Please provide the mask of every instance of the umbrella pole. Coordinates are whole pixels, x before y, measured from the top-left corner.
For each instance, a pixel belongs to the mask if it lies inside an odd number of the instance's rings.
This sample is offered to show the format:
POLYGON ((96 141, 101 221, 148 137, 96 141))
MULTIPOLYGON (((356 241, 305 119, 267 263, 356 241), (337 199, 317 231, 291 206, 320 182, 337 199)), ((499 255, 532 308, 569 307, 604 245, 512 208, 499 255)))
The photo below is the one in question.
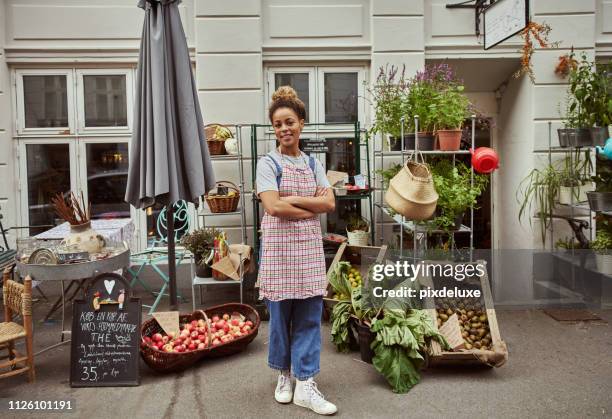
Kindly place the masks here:
POLYGON ((176 273, 175 241, 174 222, 174 218, 173 203, 170 203, 167 208, 167 212, 168 254, 169 287, 170 299, 170 310, 174 311, 178 310, 177 296, 176 273))

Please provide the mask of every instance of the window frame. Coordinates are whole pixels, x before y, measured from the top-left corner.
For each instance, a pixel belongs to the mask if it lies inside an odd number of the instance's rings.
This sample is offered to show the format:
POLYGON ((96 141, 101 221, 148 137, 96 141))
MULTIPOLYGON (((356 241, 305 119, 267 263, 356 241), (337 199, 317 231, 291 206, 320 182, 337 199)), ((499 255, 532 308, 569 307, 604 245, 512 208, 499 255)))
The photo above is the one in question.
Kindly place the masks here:
MULTIPOLYGON (((317 99, 317 106, 318 112, 317 117, 317 121, 321 121, 321 123, 326 123, 325 118, 325 73, 357 73, 357 119, 363 127, 366 115, 365 96, 365 83, 367 75, 367 68, 362 66, 328 66, 317 66, 317 86, 318 90, 317 99)), ((351 130, 354 123, 337 123, 337 127, 325 126, 321 126, 323 130, 351 130)))
POLYGON ((133 69, 129 68, 119 69, 112 68, 104 69, 75 69, 76 89, 77 131, 80 134, 111 134, 115 135, 124 134, 131 134, 133 125, 132 126, 134 98, 133 69), (125 76, 126 88, 126 117, 127 125, 114 127, 87 127, 85 124, 85 100, 84 77, 91 75, 104 75, 111 76, 120 75, 125 76))
MULTIPOLYGON (((269 103, 271 102, 272 96, 275 90, 275 74, 297 74, 308 73, 309 104, 308 115, 311 120, 314 118, 318 118, 317 112, 316 83, 316 67, 309 66, 305 67, 291 66, 273 66, 267 68, 267 79, 265 97, 266 99, 264 120, 268 121, 268 117, 267 112, 269 103)), ((310 121, 312 124, 314 121, 310 121)))
POLYGON ((15 69, 15 85, 17 112, 15 124, 16 130, 16 134, 22 136, 62 136, 75 134, 74 93, 74 69, 59 69, 15 69), (25 101, 25 93, 23 79, 24 76, 54 76, 52 75, 66 76, 66 91, 68 127, 60 127, 48 128, 44 127, 38 128, 30 128, 26 127, 25 101))
POLYGON ((50 145, 66 144, 70 147, 68 152, 69 158, 70 180, 70 190, 74 191, 78 191, 78 180, 79 176, 78 169, 78 159, 76 147, 76 138, 22 138, 17 140, 17 147, 18 169, 19 205, 21 209, 19 216, 20 225, 26 226, 30 225, 28 180, 27 161, 27 145, 35 144, 50 145))

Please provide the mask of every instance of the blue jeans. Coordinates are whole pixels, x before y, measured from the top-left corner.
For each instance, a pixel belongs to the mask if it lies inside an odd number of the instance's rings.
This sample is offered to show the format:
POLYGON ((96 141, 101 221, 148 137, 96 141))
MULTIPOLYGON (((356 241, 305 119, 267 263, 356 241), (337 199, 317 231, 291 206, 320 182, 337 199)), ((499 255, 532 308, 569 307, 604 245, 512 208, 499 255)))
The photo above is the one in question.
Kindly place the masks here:
POLYGON ((266 299, 266 302, 270 316, 269 327, 269 347, 268 364, 271 368, 279 370, 292 370, 293 375, 300 380, 305 380, 316 375, 320 369, 321 331, 322 297, 318 296, 305 299, 292 299, 277 301, 270 301, 266 299))

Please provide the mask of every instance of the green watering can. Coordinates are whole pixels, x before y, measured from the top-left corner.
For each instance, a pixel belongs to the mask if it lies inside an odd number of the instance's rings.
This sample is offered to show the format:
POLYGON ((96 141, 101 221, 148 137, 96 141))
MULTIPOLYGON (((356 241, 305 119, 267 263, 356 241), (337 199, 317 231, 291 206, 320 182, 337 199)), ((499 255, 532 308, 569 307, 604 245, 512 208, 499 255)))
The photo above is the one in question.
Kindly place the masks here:
POLYGON ((603 156, 609 160, 612 160, 612 138, 608 138, 604 147, 602 148, 601 146, 597 146, 596 149, 597 154, 603 155, 603 156))

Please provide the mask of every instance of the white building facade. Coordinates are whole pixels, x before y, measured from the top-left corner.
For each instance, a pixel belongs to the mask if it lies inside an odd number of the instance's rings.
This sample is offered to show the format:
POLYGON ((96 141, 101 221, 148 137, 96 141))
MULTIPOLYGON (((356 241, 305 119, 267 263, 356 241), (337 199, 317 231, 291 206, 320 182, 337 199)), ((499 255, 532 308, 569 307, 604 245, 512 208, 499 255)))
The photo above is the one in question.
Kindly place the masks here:
MULTIPOLYGON (((531 0, 530 8, 532 19, 552 26, 551 41, 560 41, 558 48, 534 52, 535 85, 526 77, 515 79, 511 76, 519 64, 520 39, 515 37, 486 52, 475 33, 473 9, 447 9, 448 0, 182 0, 180 10, 193 62, 205 123, 243 124, 242 147, 250 158, 250 123, 267 124, 267 104, 275 86, 291 82, 308 104, 309 123, 358 120, 364 128, 372 122, 364 85, 373 82, 380 67, 389 64, 405 67, 409 77, 426 64, 447 60, 465 81, 470 96, 482 113, 496 120, 490 143, 501 154, 501 168, 492 178, 491 216, 492 248, 530 248, 538 245, 538 229, 519 224, 515 194, 519 181, 538 163, 534 149, 548 145, 548 122, 552 122, 553 133, 561 124, 559 109, 566 91, 565 81, 553 73, 559 56, 574 48, 602 60, 612 54, 612 0, 531 0), (334 96, 348 92, 357 99, 347 109, 334 104, 334 96)), ((69 190, 82 191, 98 213, 132 217, 136 226, 135 248, 144 248, 153 226, 152 216, 121 203, 131 129, 135 76, 143 14, 134 0, 108 0, 102 3, 83 0, 0 0, 0 204, 4 226, 44 225, 54 220, 48 205, 49 194, 69 190)), ((215 161, 216 178, 238 182, 235 162, 215 161)), ((214 219, 237 239, 239 235, 238 218, 214 219)), ((251 191, 251 160, 247 159, 245 188, 251 191)), ((13 244, 18 235, 27 235, 27 230, 11 230, 8 237, 13 244)), ((254 221, 247 200, 247 224, 254 221)))

